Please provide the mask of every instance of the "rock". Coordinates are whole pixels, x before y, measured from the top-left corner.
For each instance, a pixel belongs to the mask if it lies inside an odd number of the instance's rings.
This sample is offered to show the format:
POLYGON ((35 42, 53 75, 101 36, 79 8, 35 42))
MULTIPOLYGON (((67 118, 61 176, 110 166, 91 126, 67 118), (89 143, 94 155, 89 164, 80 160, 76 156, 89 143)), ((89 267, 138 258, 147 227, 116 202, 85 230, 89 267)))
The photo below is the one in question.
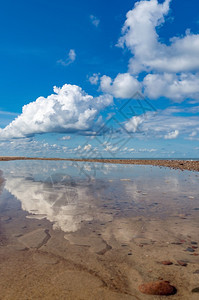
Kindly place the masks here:
POLYGON ((173 242, 170 244, 178 245, 182 245, 182 242, 173 242))
POLYGON ((182 266, 187 266, 187 263, 184 261, 178 260, 177 263, 182 266))
POLYGON ((195 246, 190 247, 193 249, 197 249, 199 247, 195 246))
POLYGON ((198 269, 194 272, 192 273, 194 274, 199 274, 199 269, 198 269))
POLYGON ((161 264, 166 265, 171 265, 174 264, 170 261, 161 261, 161 264))
POLYGON ((199 293, 199 287, 195 287, 197 288, 192 289, 192 293, 199 293))
POLYGON ((193 245, 197 245, 198 243, 194 241, 191 241, 192 246, 193 245))
POLYGON ((172 287, 168 281, 156 281, 154 282, 150 282, 142 284, 138 287, 140 292, 145 293, 143 294, 154 295, 172 295, 176 293, 176 289, 173 285, 172 287))
POLYGON ((189 247, 184 251, 192 252, 196 251, 190 247, 189 247))

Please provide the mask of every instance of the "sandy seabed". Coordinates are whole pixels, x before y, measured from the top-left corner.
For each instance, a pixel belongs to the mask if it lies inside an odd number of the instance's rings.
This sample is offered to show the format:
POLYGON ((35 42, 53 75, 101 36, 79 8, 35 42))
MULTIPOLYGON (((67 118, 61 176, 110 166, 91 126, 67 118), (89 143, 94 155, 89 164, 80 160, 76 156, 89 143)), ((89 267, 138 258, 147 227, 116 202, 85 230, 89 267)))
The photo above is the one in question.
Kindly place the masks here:
MULTIPOLYGON (((199 242, 199 208, 198 199, 192 197, 187 208, 192 213, 179 213, 175 202, 168 197, 168 208, 167 215, 158 215, 157 200, 149 197, 143 193, 143 206, 150 207, 152 214, 143 213, 130 216, 124 213, 110 201, 109 205, 112 209, 103 208, 103 219, 90 221, 82 221, 81 226, 76 232, 64 232, 58 229, 54 229, 52 223, 46 219, 34 219, 26 212, 21 209, 20 202, 14 197, 7 195, 0 204, 0 299, 4 300, 47 299, 74 299, 81 300, 92 299, 99 300, 103 299, 112 300, 127 299, 132 300, 165 299, 166 296, 157 296, 142 294, 139 290, 139 285, 146 282, 161 280, 169 281, 177 290, 177 294, 167 297, 174 300, 197 300, 199 296, 198 292, 191 292, 199 287, 199 252, 198 248, 199 242), (161 261, 170 261, 171 265, 164 265, 161 261), (112 217, 115 213, 117 218, 112 217)), ((3 178, 0 178, 0 192, 3 187, 3 178)), ((101 214, 99 209, 95 214, 101 214)), ((124 184, 131 184, 125 180, 124 184)))

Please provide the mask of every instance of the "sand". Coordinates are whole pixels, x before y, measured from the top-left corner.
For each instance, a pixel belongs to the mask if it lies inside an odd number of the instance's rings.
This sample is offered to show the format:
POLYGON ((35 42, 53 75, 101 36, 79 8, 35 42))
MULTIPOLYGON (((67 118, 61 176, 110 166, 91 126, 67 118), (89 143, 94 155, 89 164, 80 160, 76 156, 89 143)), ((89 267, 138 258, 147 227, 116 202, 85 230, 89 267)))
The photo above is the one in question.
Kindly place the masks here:
POLYGON ((12 157, 0 156, 0 161, 22 160, 55 160, 57 161, 61 160, 66 161, 94 162, 105 163, 120 164, 124 164, 145 165, 149 165, 167 167, 175 169, 185 170, 194 171, 199 171, 199 160, 195 161, 187 160, 164 160, 136 159, 86 159, 76 159, 70 158, 72 159, 66 158, 67 159, 61 158, 52 158, 22 157, 12 157))
MULTIPOLYGON (((198 299, 198 294, 190 292, 199 285, 199 274, 195 271, 199 270, 199 257, 185 250, 192 245, 191 241, 199 243, 198 234, 198 219, 194 216, 186 222, 181 218, 172 216, 171 218, 163 220, 140 217, 130 218, 122 218, 118 220, 114 220, 104 227, 98 223, 90 224, 83 224, 82 228, 74 234, 64 234, 61 230, 52 230, 52 224, 46 220, 27 220, 24 211, 14 215, 7 211, 8 218, 1 218, 1 232, 5 237, 0 248, 0 264, 1 268, 0 279, 1 299, 82 299, 144 299, 164 299, 164 297, 143 295, 137 288, 142 283, 163 279, 168 281, 177 288, 177 294, 170 297, 175 300, 192 299, 198 299), (173 265, 164 265, 160 263, 165 260, 171 261, 173 265), (178 260, 186 262, 186 267, 179 265, 178 260), (46 232, 49 234, 47 239, 46 232)), ((199 254, 197 250, 194 254, 199 254)))

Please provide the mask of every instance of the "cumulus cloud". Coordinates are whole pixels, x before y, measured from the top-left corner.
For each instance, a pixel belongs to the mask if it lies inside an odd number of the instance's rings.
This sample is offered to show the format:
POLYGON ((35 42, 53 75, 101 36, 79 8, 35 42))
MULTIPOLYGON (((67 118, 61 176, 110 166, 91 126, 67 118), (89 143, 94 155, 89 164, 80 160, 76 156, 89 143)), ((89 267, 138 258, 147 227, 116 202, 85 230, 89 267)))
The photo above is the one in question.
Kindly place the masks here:
POLYGON ((124 73, 122 74, 118 74, 114 80, 113 80, 108 76, 105 75, 101 77, 100 82, 100 87, 103 92, 108 93, 112 95, 117 98, 130 98, 134 96, 140 89, 140 84, 137 79, 132 76, 128 73, 124 73))
POLYGON ((144 0, 136 2, 134 8, 127 13, 126 20, 122 29, 122 34, 118 42, 117 46, 122 47, 127 47, 133 55, 129 61, 129 74, 136 75, 145 72, 149 73, 145 78, 142 86, 146 96, 152 99, 157 99, 163 96, 178 102, 188 98, 199 100, 199 72, 199 34, 193 34, 190 30, 186 30, 184 36, 178 37, 171 37, 168 44, 161 42, 156 29, 165 23, 165 18, 169 13, 171 0, 165 0, 162 4, 155 0, 148 1, 144 0))
POLYGON ((177 138, 179 134, 179 130, 174 130, 176 131, 171 132, 164 136, 165 139, 173 139, 177 138))
POLYGON ((96 27, 98 27, 100 23, 100 21, 96 16, 92 15, 90 15, 90 20, 92 24, 96 27))
POLYGON ((160 97, 166 97, 175 101, 182 101, 188 98, 199 99, 199 74, 195 74, 188 73, 190 74, 183 73, 178 75, 171 73, 165 73, 163 74, 149 74, 144 78, 143 85, 145 89, 145 94, 151 99, 156 99, 160 97))
POLYGON ((65 60, 61 59, 56 62, 64 66, 67 66, 74 62, 76 59, 76 53, 74 49, 70 49, 70 50, 68 54, 66 59, 65 60))
POLYGON ((100 111, 111 104, 112 104, 112 96, 105 94, 98 97, 94 97, 85 93, 81 88, 75 85, 65 84, 62 88, 54 87, 54 93, 46 98, 40 97, 35 101, 28 104, 23 107, 22 114, 17 117, 16 119, 3 129, 0 129, 0 139, 25 137, 50 132, 73 132, 91 130, 94 126, 95 122, 94 122, 100 111))
POLYGON ((183 37, 174 37, 170 39, 170 45, 167 45, 159 41, 159 37, 157 33, 156 28, 165 22, 165 17, 169 12, 170 4, 171 0, 166 0, 162 3, 160 3, 156 0, 145 1, 145 0, 136 3, 134 8, 127 13, 127 17, 124 25, 122 29, 122 36, 119 40, 118 45, 122 47, 125 45, 129 48, 134 56, 130 62, 130 69, 132 73, 138 73, 141 71, 149 71, 154 70, 164 72, 180 72, 198 70, 199 66, 199 58, 198 54, 199 48, 199 34, 191 34, 189 30, 186 31, 186 35, 183 37))

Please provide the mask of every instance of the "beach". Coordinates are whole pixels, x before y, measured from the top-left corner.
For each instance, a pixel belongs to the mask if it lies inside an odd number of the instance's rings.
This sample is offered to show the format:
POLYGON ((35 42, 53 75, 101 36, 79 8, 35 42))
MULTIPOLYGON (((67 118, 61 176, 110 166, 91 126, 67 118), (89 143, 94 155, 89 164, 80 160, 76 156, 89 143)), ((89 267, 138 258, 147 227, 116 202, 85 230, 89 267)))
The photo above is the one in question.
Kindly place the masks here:
POLYGON ((21 160, 53 160, 57 161, 61 160, 65 161, 86 162, 92 162, 119 164, 125 164, 146 165, 151 165, 156 166, 167 167, 175 169, 186 170, 195 171, 199 171, 199 160, 181 160, 157 159, 152 160, 150 159, 87 159, 81 158, 83 159, 69 158, 53 158, 21 157, 10 157, 2 156, 4 157, 0 157, 0 161, 21 160))

